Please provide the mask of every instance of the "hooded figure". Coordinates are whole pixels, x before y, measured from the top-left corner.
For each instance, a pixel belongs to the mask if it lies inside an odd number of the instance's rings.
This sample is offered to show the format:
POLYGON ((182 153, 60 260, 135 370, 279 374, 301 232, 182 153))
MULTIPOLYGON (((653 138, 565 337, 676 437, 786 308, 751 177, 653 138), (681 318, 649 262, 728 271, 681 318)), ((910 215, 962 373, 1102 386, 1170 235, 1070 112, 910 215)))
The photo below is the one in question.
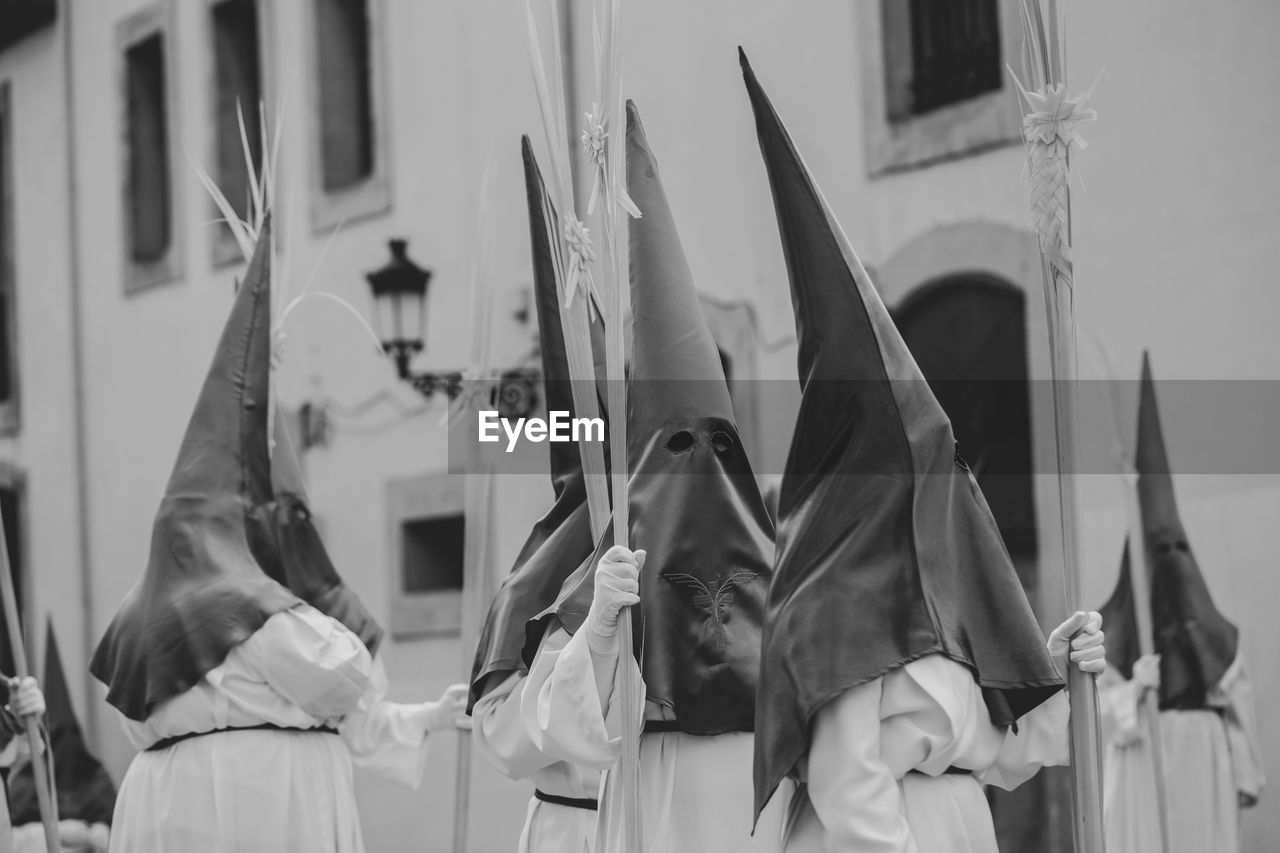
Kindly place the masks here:
POLYGON ((337 620, 363 641, 370 654, 376 656, 383 637, 383 630, 358 597, 345 583, 330 558, 313 521, 299 462, 284 418, 277 406, 274 428, 274 450, 271 462, 272 501, 254 508, 252 525, 251 545, 261 567, 267 574, 315 609, 337 620))
MULTIPOLYGON (((633 103, 627 103, 627 191, 644 215, 630 223, 630 284, 634 342, 628 386, 629 540, 639 551, 608 547, 612 531, 566 583, 561 599, 540 618, 531 634, 547 633, 530 673, 524 704, 526 722, 540 749, 568 761, 608 769, 619 757, 618 681, 630 677, 645 698, 640 754, 641 824, 646 849, 680 851, 776 849, 777 827, 752 838, 748 778, 762 615, 772 559, 772 527, 739 435, 719 355, 704 319, 653 155, 633 103), (617 660, 616 630, 619 607, 636 599, 634 647, 640 663, 617 660)), ((617 841, 620 789, 606 781, 601 803, 598 850, 610 850, 617 841)))
POLYGON ((1035 723, 1027 716, 1060 691, 1063 685, 984 498, 957 449, 952 428, 743 55, 741 61, 775 205, 795 308, 802 398, 780 494, 778 544, 762 647, 756 723, 755 774, 756 809, 763 808, 784 776, 797 776, 808 784, 808 796, 798 802, 788 849, 996 850, 986 799, 975 777, 1011 788, 1044 764, 1066 760, 1065 697, 1060 696, 1035 723), (1021 718, 1023 737, 1013 735, 1021 718))
MULTIPOLYGON (((47 705, 45 720, 52 750, 59 822, 59 834, 64 846, 106 852, 116 793, 115 787, 102 765, 88 750, 72 704, 51 620, 47 626, 46 652, 43 682, 47 705)), ((9 803, 14 826, 14 848, 17 853, 27 850, 43 850, 45 841, 32 770, 29 761, 15 772, 9 782, 9 803)))
MULTIPOLYGON (((536 638, 526 659, 527 622, 554 602, 567 576, 592 554, 593 545, 580 452, 574 443, 550 443, 550 471, 554 497, 552 507, 533 527, 512 568, 490 606, 477 646, 472 674, 469 711, 477 746, 504 775, 516 780, 531 779, 536 787, 520 840, 519 853, 581 853, 589 849, 595 834, 599 771, 573 765, 541 753, 531 744, 519 712, 536 638)), ((547 411, 566 411, 575 416, 569 366, 547 226, 548 213, 558 221, 545 189, 528 136, 521 139, 528 202, 536 305, 547 411)), ((599 358, 605 353, 598 323, 592 323, 593 351, 599 358)), ((597 378, 603 373, 602 365, 597 364, 597 378)))
POLYGON ((1137 708, 1145 690, 1157 690, 1172 851, 1239 850, 1238 810, 1255 803, 1264 781, 1257 736, 1252 693, 1238 641, 1238 629, 1217 611, 1191 548, 1178 511, 1149 360, 1143 355, 1135 462, 1139 503, 1149 577, 1154 656, 1142 658, 1133 603, 1127 543, 1116 588, 1101 611, 1107 627, 1112 666, 1099 683, 1107 743, 1105 817, 1109 848, 1143 853, 1160 850, 1158 807, 1154 799, 1149 734, 1137 708))
MULTIPOLYGON (((252 635, 273 615, 299 604, 298 598, 262 572, 250 546, 249 517, 254 508, 271 500, 272 489, 267 439, 270 336, 269 251, 257 251, 231 311, 188 426, 153 526, 149 561, 143 575, 125 599, 98 646, 90 666, 93 675, 108 687, 107 700, 129 719, 142 722, 158 704, 189 689, 224 660, 229 650, 252 635)), ((259 246, 269 245, 269 223, 264 225, 259 246)))
MULTIPOLYGON (((109 686, 108 700, 120 711, 126 734, 139 752, 122 781, 112 823, 111 849, 131 853, 212 853, 223 850, 359 853, 363 850, 352 779, 352 759, 407 784, 416 784, 423 773, 428 731, 452 725, 453 714, 462 709, 466 691, 460 685, 440 701, 401 706, 385 702, 386 675, 370 655, 380 631, 339 579, 310 523, 298 478, 285 467, 273 473, 267 445, 270 335, 270 241, 265 224, 243 285, 237 294, 154 525, 150 563, 98 646, 91 671, 109 686)), ((286 442, 277 463, 291 464, 286 442)))

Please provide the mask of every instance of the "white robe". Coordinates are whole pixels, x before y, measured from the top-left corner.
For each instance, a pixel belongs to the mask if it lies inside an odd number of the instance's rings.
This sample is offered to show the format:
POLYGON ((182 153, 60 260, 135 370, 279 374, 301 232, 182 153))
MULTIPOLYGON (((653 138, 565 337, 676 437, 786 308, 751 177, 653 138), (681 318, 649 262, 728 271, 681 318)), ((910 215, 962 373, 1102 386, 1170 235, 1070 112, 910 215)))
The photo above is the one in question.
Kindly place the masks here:
MULTIPOLYGON (((13 840, 12 835, 13 829, 11 823, 7 797, 7 790, 4 785, 0 784, 0 791, 6 794, 5 801, 0 804, 0 853, 9 853, 12 849, 13 840)), ((0 768, 12 768, 20 755, 25 754, 24 750, 26 746, 25 738, 20 734, 12 734, 5 745, 0 751, 0 768)))
MULTIPOLYGON (((752 783, 753 734, 744 732, 702 738, 674 731, 641 735, 639 766, 643 849, 648 853, 770 853, 780 850, 783 804, 774 804, 764 812, 752 837, 753 788, 752 783)), ((607 706, 602 708, 591 654, 582 631, 571 637, 560 627, 546 635, 528 676, 520 709, 532 742, 540 752, 563 761, 607 771, 621 755, 620 705, 615 700, 623 677, 634 679, 636 697, 645 696, 640 670, 632 658, 616 668, 607 706)), ((621 793, 606 771, 601 791, 596 851, 606 853, 617 849, 618 815, 621 793)), ((643 715, 648 719, 669 719, 667 709, 646 701, 643 715)))
MULTIPOLYGON (((1238 794, 1257 797, 1265 781, 1255 723, 1252 692, 1243 660, 1239 656, 1207 698, 1211 709, 1185 711, 1171 710, 1159 713, 1170 823, 1170 853, 1200 853, 1206 851, 1229 853, 1240 850, 1238 794)), ((1137 853, 1162 853, 1150 742, 1142 716, 1138 712, 1139 688, 1110 667, 1098 682, 1106 746, 1104 770, 1104 817, 1108 849, 1137 853)))
MULTIPOLYGON (((525 673, 516 672, 476 702, 473 712, 473 736, 480 751, 504 775, 514 780, 530 779, 536 788, 546 794, 575 799, 597 799, 599 794, 600 773, 597 769, 581 767, 549 757, 536 748, 525 727, 520 708, 527 681, 525 673)), ((518 853, 589 853, 594 847, 597 811, 546 802, 533 797, 530 801, 519 843, 518 853)))
POLYGON ((276 614, 191 689, 160 704, 143 723, 121 717, 127 737, 140 750, 171 736, 267 723, 294 729, 337 726, 340 735, 299 731, 255 730, 218 732, 191 738, 159 751, 142 751, 134 758, 121 784, 114 813, 110 850, 129 853, 363 853, 352 778, 352 760, 413 787, 421 781, 427 751, 423 706, 384 702, 386 676, 357 636, 333 619, 305 605, 276 614))
POLYGON ((1018 721, 1018 734, 993 726, 980 689, 967 668, 935 653, 839 695, 816 713, 808 754, 798 770, 806 788, 795 798, 787 832, 786 853, 998 853, 990 810, 982 786, 986 783, 1010 790, 1033 776, 1042 767, 1068 763, 1067 696, 1060 692, 1018 721), (968 774, 947 774, 949 766, 972 771, 968 774))

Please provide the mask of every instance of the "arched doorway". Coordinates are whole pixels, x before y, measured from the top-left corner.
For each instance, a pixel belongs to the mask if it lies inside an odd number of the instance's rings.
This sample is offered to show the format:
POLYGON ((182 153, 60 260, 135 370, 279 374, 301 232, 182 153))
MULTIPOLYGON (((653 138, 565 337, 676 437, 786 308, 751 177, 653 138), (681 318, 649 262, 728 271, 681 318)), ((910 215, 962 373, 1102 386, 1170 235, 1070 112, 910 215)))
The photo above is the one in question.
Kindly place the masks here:
MULTIPOLYGON (((950 418, 960 449, 980 484, 1030 601, 1041 601, 1035 492, 1030 372, 1028 358, 1026 295, 1021 289, 993 275, 982 273, 956 273, 932 280, 909 294, 894 312, 894 320, 939 401, 950 418)), ((1060 772, 1044 772, 1012 793, 988 789, 1000 848, 1007 851, 1064 851, 1070 848, 1070 834, 1062 832, 1068 812, 1067 789, 1060 772)))
MULTIPOLYGON (((931 387, 952 422, 960 450, 979 481, 1012 556, 1034 559, 1037 545, 1035 510, 1030 472, 1032 464, 1031 419, 1024 294, 1020 290, 987 274, 959 274, 925 285, 910 296, 895 312, 895 321, 931 387)), ((1035 588, 1035 562, 1018 567, 1030 595, 1035 588)))

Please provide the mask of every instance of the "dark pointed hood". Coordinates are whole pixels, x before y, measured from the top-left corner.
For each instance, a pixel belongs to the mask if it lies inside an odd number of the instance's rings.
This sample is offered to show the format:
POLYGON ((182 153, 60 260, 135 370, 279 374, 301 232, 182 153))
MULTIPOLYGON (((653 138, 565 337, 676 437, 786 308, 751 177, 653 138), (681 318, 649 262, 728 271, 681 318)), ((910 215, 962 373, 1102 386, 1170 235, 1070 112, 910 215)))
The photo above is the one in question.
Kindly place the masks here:
POLYGON ((756 806, 758 811, 807 750, 809 725, 819 708, 836 695, 923 656, 939 652, 969 668, 983 691, 994 724, 1009 725, 1063 686, 983 495, 957 452, 951 426, 743 55, 742 65, 773 196, 791 285, 797 328, 802 399, 780 495, 778 548, 763 645, 755 749, 756 806))
MULTIPOLYGON (((1144 352, 1142 370, 1135 463, 1149 580, 1155 652, 1161 655, 1160 708, 1193 709, 1205 707, 1207 691, 1216 686, 1237 655, 1238 629, 1217 610, 1189 544, 1178 510, 1149 361, 1144 352)), ((1101 609, 1107 634, 1107 660, 1129 678, 1140 651, 1130 578, 1130 566, 1126 544, 1119 580, 1108 602, 1101 609)))
POLYGON ((257 506, 271 499, 272 489, 267 445, 270 341, 270 223, 262 229, 244 284, 238 291, 191 418, 153 525, 150 554, 145 572, 126 597, 99 644, 91 663, 91 673, 108 687, 108 701, 130 719, 143 721, 157 703, 186 691, 222 662, 230 649, 250 636, 273 614, 296 605, 299 599, 262 572, 250 548, 247 515, 257 506))
POLYGON ((328 554, 312 517, 299 461, 283 415, 277 405, 274 428, 275 442, 271 462, 272 499, 256 507, 252 517, 250 542, 259 564, 266 573, 312 607, 339 621, 362 640, 371 654, 376 653, 384 635, 383 629, 340 575, 328 554))
MULTIPOLYGON (((522 650, 527 642, 527 622, 554 602, 566 578, 592 553, 593 545, 580 452, 576 443, 550 443, 550 469, 555 501, 550 509, 533 527, 512 568, 490 606, 476 650, 468 710, 507 674, 526 669, 530 661, 522 658, 522 650)), ((568 411, 571 418, 577 416, 572 394, 571 377, 550 242, 548 236, 548 213, 552 227, 558 219, 549 198, 528 137, 521 139, 528 203, 535 296, 547 411, 568 411)), ((604 356, 601 324, 595 321, 591 325, 593 355, 600 361, 604 356)), ((602 362, 596 364, 597 380, 605 374, 602 362)))
MULTIPOLYGON (((641 618, 633 620, 648 699, 671 710, 682 732, 705 735, 752 730, 764 600, 771 574, 773 529, 740 438, 718 351, 706 324, 653 155, 633 103, 627 103, 627 191, 644 215, 630 221, 630 284, 634 340, 628 391, 628 447, 631 547, 649 552, 641 580, 641 618)), ((595 554, 568 583, 554 614, 569 631, 578 629, 591 603, 596 560, 611 539, 608 535, 595 554)))
MULTIPOLYGON (((81 820, 88 824, 111 824, 116 794, 115 787, 102 765, 88 750, 72 704, 51 620, 47 627, 45 667, 41 685, 47 704, 45 719, 53 754, 59 818, 66 820, 81 820)), ((27 763, 9 779, 8 790, 13 826, 39 822, 41 818, 31 764, 27 763)))

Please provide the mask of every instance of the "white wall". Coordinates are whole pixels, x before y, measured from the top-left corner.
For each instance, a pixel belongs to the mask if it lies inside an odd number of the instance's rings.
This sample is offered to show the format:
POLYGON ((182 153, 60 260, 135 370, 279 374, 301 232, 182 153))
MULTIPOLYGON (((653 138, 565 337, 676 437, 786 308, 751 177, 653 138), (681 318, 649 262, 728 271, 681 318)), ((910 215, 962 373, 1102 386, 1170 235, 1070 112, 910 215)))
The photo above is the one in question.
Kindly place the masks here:
MULTIPOLYGON (((521 17, 493 14, 498 4, 386 4, 380 58, 385 65, 388 110, 379 131, 389 133, 391 211, 345 225, 325 253, 329 232, 313 230, 308 212, 314 117, 308 18, 300 1, 272 3, 268 66, 285 88, 282 165, 285 184, 277 223, 290 272, 286 286, 298 294, 316 268, 311 288, 331 291, 366 313, 370 304, 364 274, 388 260, 387 238, 408 237, 411 257, 434 270, 428 355, 419 366, 457 369, 468 359, 468 289, 482 172, 491 161, 498 170, 489 204, 503 248, 490 264, 497 282, 494 359, 506 364, 527 352, 532 334, 509 319, 530 279, 519 150, 519 132, 534 128, 534 105, 527 78, 521 17), (492 57, 519 57, 493 67, 492 57)), ((85 345, 90 355, 91 488, 96 636, 146 562, 151 520, 229 303, 238 266, 214 268, 211 259, 210 208, 187 157, 206 164, 214 159, 207 126, 211 94, 205 9, 198 3, 170 4, 177 39, 171 78, 179 111, 175 166, 182 279, 135 295, 124 295, 120 228, 120 96, 115 75, 115 24, 141 5, 104 1, 74 9, 79 134, 75 143, 87 227, 79 247, 87 281, 85 345)), ((375 435, 338 430, 305 460, 314 507, 335 562, 384 625, 395 589, 386 501, 387 481, 447 468, 439 402, 428 411, 375 435)), ((387 389, 408 409, 419 405, 345 312, 327 302, 311 301, 300 306, 287 323, 288 355, 278 381, 287 406, 322 399, 349 406, 387 389)), ((362 776, 360 800, 371 850, 418 849, 422 838, 447 837, 452 806, 454 738, 443 735, 432 749, 432 768, 421 791, 408 791, 362 776)), ((395 699, 421 701, 462 678, 463 657, 456 638, 389 643, 386 659, 395 699)), ((486 849, 514 842, 528 794, 477 760, 473 835, 486 849), (497 803, 505 819, 490 819, 497 803)), ((550 491, 541 479, 525 477, 499 488, 492 553, 494 574, 503 573, 550 491)), ((109 713, 96 732, 102 754, 118 779, 132 755, 109 713)), ((365 419, 371 426, 394 419, 397 409, 385 406, 365 419)), ((82 655, 68 654, 70 668, 83 665, 82 655)))
POLYGON ((21 473, 25 483, 24 523, 21 535, 28 586, 27 642, 29 655, 39 667, 43 657, 46 615, 53 617, 63 652, 71 658, 70 687, 74 700, 82 704, 86 679, 78 677, 83 642, 77 519, 72 367, 69 259, 67 226, 66 127, 61 98, 63 59, 61 44, 53 29, 45 29, 0 54, 0 81, 9 87, 12 254, 20 428, 14 435, 0 439, 0 461, 21 473))

